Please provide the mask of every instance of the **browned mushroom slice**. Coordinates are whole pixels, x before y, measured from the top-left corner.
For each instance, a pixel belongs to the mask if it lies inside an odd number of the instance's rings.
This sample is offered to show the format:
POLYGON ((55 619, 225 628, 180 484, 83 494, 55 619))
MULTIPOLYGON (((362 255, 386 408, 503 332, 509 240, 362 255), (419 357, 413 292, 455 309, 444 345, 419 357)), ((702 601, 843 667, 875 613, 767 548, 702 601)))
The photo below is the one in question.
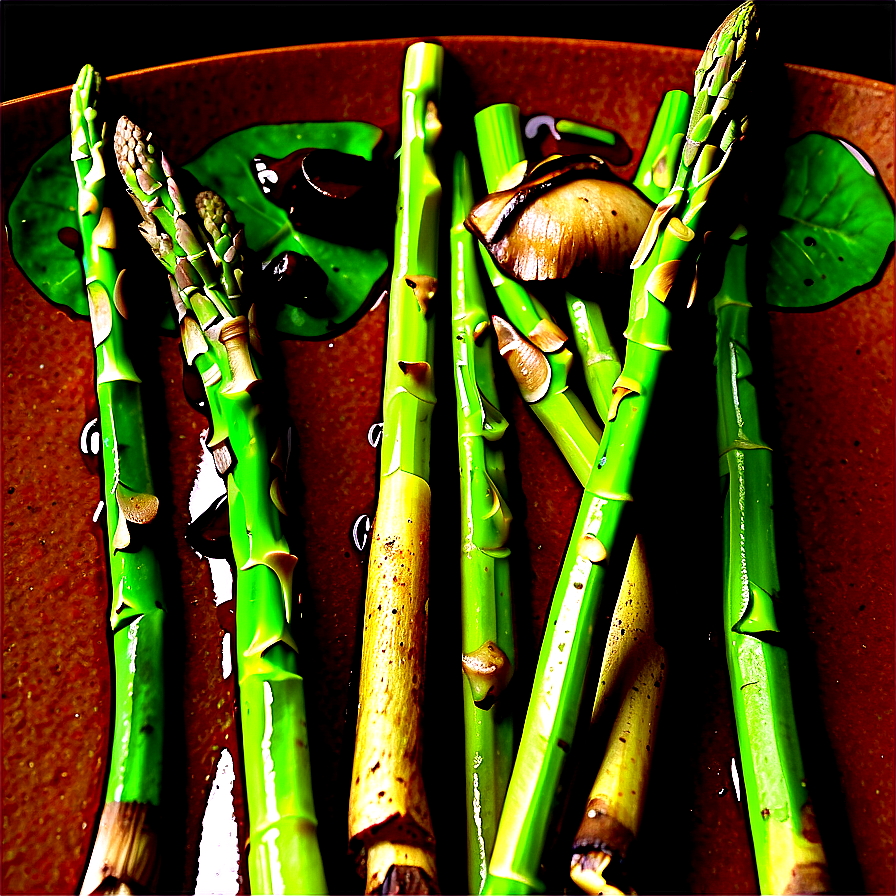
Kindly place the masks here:
POLYGON ((634 188, 614 178, 601 160, 590 156, 550 158, 535 167, 517 187, 488 196, 472 210, 466 221, 467 228, 484 244, 498 267, 521 282, 566 279, 577 267, 603 273, 621 274, 627 270, 654 209, 634 188))

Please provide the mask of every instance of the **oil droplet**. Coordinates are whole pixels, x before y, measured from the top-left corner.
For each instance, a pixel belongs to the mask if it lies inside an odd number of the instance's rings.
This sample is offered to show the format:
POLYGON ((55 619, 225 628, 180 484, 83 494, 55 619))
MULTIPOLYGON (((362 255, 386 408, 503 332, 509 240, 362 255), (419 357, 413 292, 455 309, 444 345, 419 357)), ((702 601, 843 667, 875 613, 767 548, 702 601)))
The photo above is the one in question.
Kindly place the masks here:
POLYGON ((385 290, 383 290, 375 301, 371 308, 371 312, 372 311, 376 310, 383 301, 388 298, 388 292, 385 290))
MULTIPOLYGON (((206 445, 209 430, 204 430, 200 436, 202 454, 189 499, 190 523, 195 523, 214 505, 223 498, 226 502, 226 484, 217 471, 211 454, 206 445)), ((219 606, 233 597, 233 576, 228 558, 207 556, 215 595, 215 605, 219 606)), ((197 551, 198 556, 204 556, 201 552, 197 551)))
POLYGON ((381 441, 383 432, 384 424, 383 422, 379 422, 372 425, 369 429, 367 435, 367 440, 371 447, 376 448, 378 447, 381 441))
POLYGON ((87 458, 94 458, 99 457, 102 449, 102 441, 99 417, 95 417, 85 423, 81 431, 79 441, 79 448, 81 453, 87 458))
POLYGON ((223 636, 222 641, 222 674, 225 681, 231 676, 232 672, 231 639, 231 633, 226 631, 223 636))
POLYGON ((194 892, 219 896, 236 896, 239 892, 239 851, 233 792, 235 780, 233 756, 224 748, 220 756, 202 822, 202 832, 199 848, 198 871, 194 892))
POLYGON ((352 540, 355 547, 359 553, 365 553, 368 544, 372 523, 371 519, 367 514, 363 514, 355 520, 352 529, 352 540))
POLYGON ((740 784, 740 777, 737 768, 736 759, 732 756, 731 763, 731 776, 737 800, 739 802, 741 801, 740 784))

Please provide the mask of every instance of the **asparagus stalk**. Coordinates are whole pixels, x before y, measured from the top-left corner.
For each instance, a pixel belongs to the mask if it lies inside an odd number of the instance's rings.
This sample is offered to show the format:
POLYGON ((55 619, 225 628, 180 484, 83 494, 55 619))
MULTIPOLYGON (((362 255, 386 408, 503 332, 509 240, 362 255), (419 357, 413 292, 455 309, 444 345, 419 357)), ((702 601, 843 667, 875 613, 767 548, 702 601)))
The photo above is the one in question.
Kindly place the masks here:
POLYGON ((205 384, 213 430, 208 443, 227 488, 231 539, 236 569, 236 641, 242 745, 250 829, 248 862, 250 883, 254 893, 324 893, 326 885, 317 837, 312 793, 303 682, 298 670, 298 650, 291 630, 293 570, 297 562, 282 534, 279 513, 273 497, 277 486, 261 410, 252 393, 261 383, 249 346, 258 344, 252 323, 253 308, 245 315, 240 311, 243 236, 222 199, 206 190, 195 199, 201 223, 194 230, 168 160, 152 145, 152 137, 123 117, 116 128, 115 145, 119 168, 143 219, 140 230, 168 273, 187 364, 195 364, 205 384))
MULTIPOLYGON (((566 336, 543 306, 518 283, 505 277, 497 268, 485 248, 480 246, 483 263, 508 320, 495 316, 494 321, 501 353, 509 363, 523 394, 536 416, 557 444, 578 479, 586 481, 597 452, 601 431, 577 396, 567 386, 574 355, 565 346, 566 336)), ((510 104, 496 104, 480 111, 474 119, 481 162, 488 191, 492 193, 506 185, 512 179, 520 180, 526 162, 517 106, 510 104)))
POLYGON ((713 302, 717 325, 716 376, 718 408, 718 443, 724 500, 725 624, 727 654, 744 784, 761 893, 828 893, 829 878, 824 850, 819 838, 806 785, 791 693, 787 650, 773 639, 779 634, 774 606, 779 594, 774 528, 771 451, 761 438, 757 393, 749 378, 753 371, 750 353, 749 320, 752 309, 746 290, 746 240, 730 241, 722 285, 713 302))
POLYGON ((533 694, 494 849, 486 893, 523 893, 542 890, 538 869, 563 765, 576 728, 592 645, 591 633, 599 615, 606 572, 620 527, 623 509, 630 503, 633 472, 663 354, 668 350, 669 312, 664 303, 711 189, 744 127, 729 107, 745 65, 744 55, 754 35, 754 7, 750 0, 731 13, 712 37, 695 75, 694 105, 676 178, 668 196, 660 202, 631 265, 635 269, 624 367, 616 386, 597 460, 589 478, 561 571, 537 668, 533 694), (717 97, 710 112, 706 112, 711 97, 717 97), (733 62, 741 65, 731 73, 733 62))
POLYGON ((96 113, 101 76, 88 64, 81 70, 71 96, 72 159, 78 184, 78 207, 85 273, 96 360, 96 390, 101 419, 103 479, 108 558, 113 594, 111 625, 115 674, 112 752, 104 808, 81 892, 149 890, 154 887, 159 870, 157 816, 161 796, 164 707, 163 625, 166 613, 164 592, 158 560, 145 526, 155 518, 159 504, 154 492, 145 436, 140 384, 125 346, 124 271, 119 271, 113 256, 117 238, 111 210, 104 205, 105 171, 103 157, 105 126, 96 113))
POLYGON ((582 820, 573 842, 570 875, 574 883, 589 894, 632 892, 626 881, 624 858, 639 829, 665 680, 666 651, 655 641, 653 614, 653 595, 642 538, 636 535, 611 625, 593 713, 595 719, 615 700, 619 700, 619 708, 609 736, 606 752, 589 794, 582 820))
MULTIPOLYGON (((651 595, 643 547, 639 538, 633 548, 611 629, 610 654, 602 671, 602 692, 626 689, 607 754, 602 761, 579 833, 574 842, 573 872, 576 882, 586 890, 598 891, 607 886, 602 875, 612 856, 622 858, 639 825, 663 683, 664 656, 650 630, 651 595), (650 678, 650 690, 638 685, 650 678), (613 632, 623 630, 623 638, 613 638, 613 632)), ((606 419, 610 395, 621 368, 597 302, 584 302, 568 293, 566 298, 592 398, 606 419)), ((512 107, 499 107, 502 114, 487 118, 487 126, 479 132, 484 154, 488 148, 493 183, 524 161, 520 157, 519 120, 512 107)), ((671 116, 659 114, 657 128, 671 129, 679 126, 671 116)), ((588 458, 588 474, 595 458, 588 458)), ((603 698, 600 690, 594 710, 603 698)), ((657 147, 655 136, 650 142, 657 147)))
MULTIPOLYGON (((592 716, 595 722, 612 699, 619 699, 619 708, 572 847, 570 878, 587 893, 631 892, 624 860, 640 826, 665 681, 666 653, 655 639, 653 619, 653 595, 642 538, 636 535, 611 623, 592 716)), ((671 184, 671 172, 676 170, 690 112, 690 98, 683 91, 669 91, 663 100, 633 182, 654 202, 660 201, 671 184)), ((596 304, 567 294, 567 301, 591 396, 606 423, 613 386, 622 370, 596 304)))
POLYGON ((672 184, 672 176, 677 170, 691 111, 692 99, 685 91, 673 90, 665 94, 660 106, 643 155, 634 176, 633 183, 652 203, 659 203, 666 196, 672 184))
POLYGON ((358 717, 349 808, 349 838, 366 878, 366 892, 426 892, 436 887, 435 840, 421 772, 421 722, 427 614, 431 493, 429 483, 431 416, 435 401, 433 382, 433 321, 428 309, 437 289, 438 223, 441 189, 432 155, 441 130, 438 111, 444 50, 438 45, 420 42, 408 47, 403 82, 398 211, 385 367, 379 496, 372 535, 364 619, 358 717))
POLYGON ((512 676, 515 659, 508 544, 512 517, 506 499, 506 476, 500 441, 509 424, 500 412, 493 374, 488 312, 477 269, 474 239, 463 223, 474 202, 468 160, 459 153, 454 162, 452 221, 452 313, 461 497, 461 604, 464 681, 465 765, 469 891, 476 894, 482 891, 513 758, 513 719, 499 698, 512 676))

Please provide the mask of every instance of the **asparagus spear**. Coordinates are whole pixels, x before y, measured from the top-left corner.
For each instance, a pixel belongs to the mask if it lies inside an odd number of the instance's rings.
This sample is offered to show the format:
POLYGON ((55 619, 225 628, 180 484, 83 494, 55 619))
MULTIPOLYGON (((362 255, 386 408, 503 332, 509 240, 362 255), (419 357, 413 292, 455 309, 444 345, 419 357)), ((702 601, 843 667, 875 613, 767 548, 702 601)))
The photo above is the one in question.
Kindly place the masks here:
POLYGON ((596 720, 607 705, 618 698, 619 708, 607 742, 607 748, 588 798, 581 823, 573 841, 570 875, 574 883, 589 894, 632 892, 626 882, 624 859, 639 829, 665 680, 666 651, 655 641, 653 618, 653 595, 642 538, 636 536, 612 621, 603 662, 593 716, 596 720), (614 874, 607 873, 612 867, 616 865, 614 874))
MULTIPOLYGON (((540 302, 528 293, 522 285, 505 277, 498 269, 485 248, 480 245, 482 260, 508 321, 497 316, 493 318, 501 353, 510 364, 524 397, 539 420, 557 444, 578 479, 583 482, 587 477, 596 454, 601 432, 580 400, 566 385, 574 356, 565 346, 566 336, 540 302)), ((511 104, 496 104, 481 110, 474 119, 481 162, 488 190, 493 193, 524 169, 526 162, 519 122, 519 108, 511 104)))
POLYGON ((724 498, 725 623, 727 653, 744 785, 761 893, 828 893, 829 879, 825 854, 818 835, 805 778, 791 694, 787 649, 770 639, 779 633, 774 606, 779 590, 774 534, 771 451, 761 438, 757 393, 749 378, 753 371, 750 355, 749 320, 752 309, 746 290, 746 230, 741 227, 729 245, 722 286, 712 302, 717 322, 716 378, 718 405, 718 442, 724 498))
POLYGON ((499 408, 492 367, 488 311, 477 268, 474 241, 463 222, 474 202, 468 160, 458 153, 454 165, 452 219, 452 312, 461 496, 461 600, 464 695, 468 883, 471 893, 481 893, 513 760, 513 718, 499 699, 512 674, 515 658, 509 565, 510 512, 506 499, 506 477, 500 441, 508 425, 499 408))
POLYGON ((754 36, 754 6, 749 0, 730 14, 712 37, 695 75, 694 105, 676 179, 668 196, 660 202, 631 265, 635 269, 625 365, 615 387, 609 422, 602 439, 597 460, 589 478, 559 578, 536 673, 535 686, 494 849, 486 893, 525 893, 542 889, 537 873, 561 772, 576 727, 591 650, 591 633, 599 614, 606 571, 620 526, 623 509, 629 504, 633 472, 663 352, 668 351, 669 310, 663 305, 712 186, 744 127, 729 107, 744 69, 744 55, 754 36), (710 97, 717 97, 710 112, 706 112, 710 97), (741 63, 732 75, 731 65, 741 63))
POLYGON ((145 436, 140 384, 125 346, 124 270, 119 272, 112 253, 117 241, 111 210, 104 205, 105 171, 103 157, 105 126, 97 116, 97 101, 101 78, 89 64, 81 69, 71 97, 72 159, 78 184, 78 213, 96 361, 96 389, 101 421, 104 501, 113 602, 110 619, 115 671, 112 753, 104 808, 81 892, 146 890, 153 888, 158 874, 157 829, 162 777, 162 746, 164 723, 163 625, 166 613, 163 585, 157 557, 144 527, 157 515, 159 503, 154 493, 145 436))
POLYGON ((672 174, 677 171, 692 106, 692 99, 685 91, 673 90, 665 94, 659 109, 644 152, 633 179, 633 184, 654 204, 664 199, 672 184, 672 174))
POLYGON ((426 892, 436 887, 435 840, 420 767, 422 743, 420 737, 426 634, 431 496, 429 482, 430 422, 435 400, 433 385, 433 323, 429 308, 437 287, 438 220, 441 191, 432 154, 441 130, 438 111, 444 50, 439 46, 421 42, 409 46, 404 70, 398 208, 384 384, 384 413, 378 505, 373 528, 365 604, 358 716, 349 809, 349 838, 363 874, 366 866, 366 891, 426 892))
MULTIPOLYGON (((630 890, 625 859, 640 825, 665 680, 666 653, 655 639, 653 619, 653 595, 642 538, 636 535, 611 623, 592 716, 595 722, 612 699, 619 699, 619 708, 572 847, 570 878, 587 893, 615 893, 630 890)), ((661 200, 671 183, 671 172, 676 170, 690 111, 690 98, 682 91, 669 91, 664 98, 633 181, 655 203, 661 200)), ((567 302, 575 327, 576 343, 583 358, 588 386, 597 407, 608 411, 613 386, 622 370, 600 317, 595 316, 596 305, 567 293, 567 302)))
MULTIPOLYGON (((636 833, 643 802, 661 693, 654 683, 663 681, 660 667, 665 660, 649 629, 649 578, 641 539, 634 544, 613 625, 628 632, 628 637, 610 639, 611 655, 602 671, 602 689, 614 692, 625 686, 627 690, 614 729, 610 750, 601 765, 592 796, 600 802, 589 802, 583 824, 575 841, 573 866, 577 883, 585 889, 606 886, 600 874, 606 867, 613 853, 621 857, 636 833), (642 631, 641 646, 635 649, 631 642, 637 639, 636 631, 642 631), (640 680, 650 678, 651 690, 638 687, 640 680), (617 743, 620 729, 629 735, 617 743), (622 675, 635 681, 622 682, 622 675), (607 840, 608 831, 616 836, 607 840), (653 649, 644 651, 649 642, 653 649)), ((621 368, 598 306, 595 302, 585 302, 568 293, 566 299, 586 372, 586 381, 596 407, 608 410, 611 390, 621 368)), ((482 114, 486 124, 479 133, 482 152, 489 157, 492 183, 496 182, 522 161, 518 118, 513 107, 504 106, 482 114)), ((650 145, 654 156, 662 154, 656 131, 666 143, 680 126, 682 114, 672 115, 660 113, 650 145)), ((590 455, 584 484, 596 458, 590 455)))
MULTIPOLYGON (((612 389, 621 370, 621 365, 613 343, 608 333, 599 304, 593 300, 581 298, 566 292, 566 302, 576 347, 583 361, 586 383, 597 411, 604 423, 608 420, 612 389)), ((690 97, 683 91, 673 90, 666 93, 660 106, 642 158, 632 182, 647 198, 656 203, 662 199, 671 185, 672 172, 676 170, 690 112, 690 97)))
POLYGON ((250 828, 249 879, 255 893, 324 893, 326 888, 313 807, 303 683, 298 667, 298 651, 291 629, 293 571, 297 561, 282 535, 278 509, 273 498, 275 477, 261 410, 252 393, 261 382, 249 345, 257 346, 252 307, 245 315, 240 312, 243 236, 222 199, 206 190, 195 199, 201 223, 194 230, 168 160, 152 145, 152 137, 123 117, 116 128, 115 145, 119 168, 143 219, 140 230, 167 271, 187 364, 195 364, 205 384, 213 430, 208 442, 220 474, 226 479, 237 596, 236 631, 241 733, 250 828))

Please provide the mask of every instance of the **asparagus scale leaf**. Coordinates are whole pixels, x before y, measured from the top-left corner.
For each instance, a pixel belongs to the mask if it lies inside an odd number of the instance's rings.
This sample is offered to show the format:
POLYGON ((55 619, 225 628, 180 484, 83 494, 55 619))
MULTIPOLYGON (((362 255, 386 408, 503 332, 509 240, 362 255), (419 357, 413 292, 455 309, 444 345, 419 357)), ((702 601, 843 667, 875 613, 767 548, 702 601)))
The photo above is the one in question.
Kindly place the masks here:
POLYGON ((299 669, 298 649, 291 630, 293 572, 297 562, 282 534, 279 509, 274 499, 276 474, 261 409, 253 395, 261 379, 253 352, 259 345, 252 306, 245 314, 241 309, 244 238, 230 210, 219 196, 207 190, 195 198, 195 212, 200 219, 195 228, 167 158, 153 146, 152 136, 123 117, 116 128, 115 143, 118 165, 143 220, 139 229, 167 271, 186 361, 197 368, 205 385, 212 425, 208 445, 227 487, 231 540, 236 569, 236 645, 242 744, 250 825, 249 876, 254 893, 324 893, 326 888, 313 802, 303 682, 299 669))
POLYGON ((104 161, 105 125, 98 116, 97 103, 101 77, 89 64, 81 70, 71 96, 71 155, 78 186, 78 219, 83 245, 83 265, 95 349, 97 394, 102 432, 103 491, 112 592, 111 624, 115 675, 112 750, 103 814, 82 887, 84 894, 106 887, 153 888, 158 874, 157 829, 162 780, 162 748, 164 728, 164 651, 163 630, 166 608, 159 564, 148 529, 160 506, 154 491, 144 428, 140 383, 125 346, 126 315, 124 271, 118 270, 113 254, 117 240, 112 212, 104 204, 105 172, 104 161))
POLYGON ((493 373, 488 308, 479 278, 475 243, 463 222, 474 202, 468 159, 458 153, 454 167, 451 242, 453 350, 457 412, 461 503, 461 602, 464 681, 465 763, 469 892, 482 892, 513 759, 513 718, 500 697, 512 677, 515 658, 510 576, 510 526, 512 518, 506 496, 505 460, 499 444, 509 424, 500 411, 493 373))
POLYGON ((366 867, 366 893, 402 886, 405 892, 425 892, 437 885, 434 835, 421 772, 421 722, 427 614, 431 493, 429 483, 431 416, 435 402, 433 382, 434 327, 431 306, 437 292, 440 186, 433 154, 441 129, 438 113, 444 52, 440 46, 422 42, 411 45, 406 55, 402 93, 402 140, 400 152, 398 209, 385 367, 379 493, 372 535, 364 615, 359 704, 349 809, 349 838, 363 874, 366 867))

